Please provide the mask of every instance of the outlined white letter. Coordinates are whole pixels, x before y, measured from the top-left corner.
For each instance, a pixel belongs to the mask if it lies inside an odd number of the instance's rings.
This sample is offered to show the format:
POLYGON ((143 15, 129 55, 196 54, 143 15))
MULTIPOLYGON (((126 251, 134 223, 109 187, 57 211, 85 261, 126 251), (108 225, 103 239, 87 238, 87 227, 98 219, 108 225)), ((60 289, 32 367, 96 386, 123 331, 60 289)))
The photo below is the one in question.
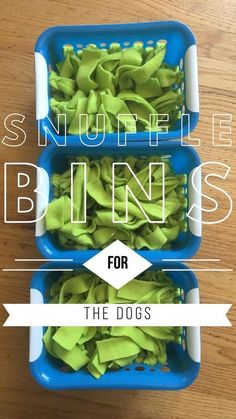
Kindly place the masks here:
POLYGON ((126 146, 127 144, 127 135, 131 134, 131 135, 136 133, 137 132, 136 128, 136 124, 134 124, 134 120, 137 121, 137 115, 135 114, 129 115, 131 114, 119 114, 118 117, 118 146, 126 146), (128 131, 130 130, 120 133, 121 124, 126 128, 132 128, 132 130, 128 131), (122 135, 120 137, 120 134, 124 134, 122 135))
POLYGON ((72 162, 71 165, 71 223, 78 224, 86 223, 87 219, 86 213, 87 211, 87 202, 86 195, 87 197, 86 184, 86 179, 87 167, 85 162, 72 162), (81 182, 74 182, 76 175, 79 179, 83 178, 83 183, 81 186, 81 182), (80 212, 81 208, 83 213, 83 219, 79 220, 80 216, 80 212), (78 209, 77 217, 74 216, 74 208, 78 209), (79 202, 75 202, 75 195, 79 200, 79 202), (75 191, 75 185, 78 188, 75 191), (74 166, 75 168, 75 177, 74 174, 74 166))
POLYGON ((220 147, 231 147, 232 145, 232 139, 230 138, 223 138, 223 135, 231 135, 232 131, 231 123, 232 121, 232 114, 228 113, 224 114, 213 114, 212 127, 212 136, 213 146, 220 147))
POLYGON ((38 120, 38 146, 42 147, 43 146, 47 146, 48 144, 48 138, 56 143, 57 146, 66 146, 66 136, 67 128, 66 121, 67 117, 66 114, 57 114, 56 119, 57 117, 56 123, 57 121, 57 127, 56 127, 48 116, 46 118, 49 122, 52 128, 52 132, 46 125, 44 128, 44 135, 40 136, 40 120, 38 120), (55 136, 55 131, 58 136, 60 135, 63 140, 64 141, 58 142, 55 136))
MULTIPOLYGON (((112 223, 128 223, 128 195, 130 194, 144 216, 149 223, 158 224, 164 223, 165 217, 165 167, 163 162, 157 162, 149 163, 149 173, 148 180, 149 178, 148 187, 149 191, 147 192, 138 178, 128 163, 124 162, 113 162, 112 165, 112 223), (159 170, 157 169, 161 169, 161 174, 160 179, 162 179, 162 192, 160 200, 162 201, 161 204, 162 216, 160 221, 160 216, 156 215, 158 219, 152 221, 143 207, 146 206, 140 202, 140 201, 133 191, 133 183, 137 185, 139 190, 139 193, 143 193, 147 200, 152 201, 152 176, 154 171, 159 170), (125 166, 130 172, 132 176, 128 184, 124 185, 125 191, 125 197, 124 201, 119 199, 118 193, 120 188, 116 188, 116 168, 119 168, 121 166, 125 166), (120 215, 119 220, 115 220, 115 216, 116 212, 124 212, 124 220, 120 215)), ((153 204, 157 210, 158 204, 153 204)))
POLYGON ((190 116, 191 115, 182 113, 181 116, 181 146, 192 146, 199 147, 200 145, 200 138, 191 138, 190 133, 191 129, 190 128, 190 116), (184 119, 187 123, 186 122, 187 127, 187 133, 188 134, 184 135, 184 119), (185 143, 184 142, 184 138, 186 138, 190 143, 191 144, 185 143))
MULTIPOLYGON (((43 181, 43 177, 40 170, 42 169, 31 163, 21 162, 11 162, 9 163, 4 163, 4 222, 14 224, 12 223, 20 224, 24 224, 33 223, 42 219, 45 215, 47 210, 48 200, 41 190, 41 185, 43 181), (43 213, 39 217, 32 220, 8 220, 8 204, 9 194, 7 186, 7 178, 10 168, 18 165, 21 171, 17 173, 17 187, 18 189, 27 187, 30 182, 30 176, 26 173, 22 172, 22 168, 26 166, 27 167, 32 167, 36 169, 37 179, 39 179, 37 186, 33 190, 36 196, 41 198, 45 203, 45 209, 43 213), (27 180, 24 184, 20 182, 23 175, 27 180)), ((34 202, 31 197, 25 196, 17 196, 17 214, 28 213, 33 211, 35 206, 34 202), (21 202, 30 202, 31 206, 26 209, 22 209, 21 202)), ((15 189, 11 190, 11 194, 15 194, 15 189)))
POLYGON ((230 171, 230 166, 220 162, 209 161, 202 164, 195 168, 192 177, 192 187, 196 192, 201 194, 201 196, 205 198, 214 204, 214 208, 208 209, 204 208, 201 206, 200 210, 204 213, 212 213, 218 210, 218 202, 213 198, 199 191, 195 182, 195 176, 197 176, 197 172, 202 168, 209 165, 214 165, 217 169, 221 168, 225 169, 224 174, 211 173, 207 175, 203 178, 205 183, 212 188, 216 190, 221 192, 227 199, 229 203, 229 207, 227 213, 224 217, 217 220, 211 221, 204 221, 203 219, 200 221, 193 216, 196 203, 192 205, 188 212, 187 217, 194 221, 199 222, 207 225, 214 224, 218 224, 226 220, 231 215, 233 206, 232 199, 228 193, 222 189, 215 185, 209 181, 210 178, 214 178, 227 179, 228 175, 230 171))
POLYGON ((10 137, 6 135, 3 137, 2 142, 5 145, 9 147, 18 147, 24 144, 26 140, 26 133, 22 128, 15 124, 15 122, 20 122, 21 124, 25 121, 25 116, 21 114, 16 113, 12 113, 7 116, 4 121, 4 126, 8 132, 9 132, 14 135, 10 137), (9 126, 15 128, 15 130, 10 129, 9 126), (20 138, 19 133, 20 131, 22 138, 20 138))
POLYGON ((149 116, 149 120, 150 126, 153 126, 153 118, 156 118, 156 128, 160 128, 160 131, 155 131, 153 132, 150 128, 149 131, 149 145, 152 146, 158 146, 158 142, 159 134, 168 133, 168 126, 159 126, 159 122, 168 122, 169 120, 169 115, 167 114, 150 114, 149 116))

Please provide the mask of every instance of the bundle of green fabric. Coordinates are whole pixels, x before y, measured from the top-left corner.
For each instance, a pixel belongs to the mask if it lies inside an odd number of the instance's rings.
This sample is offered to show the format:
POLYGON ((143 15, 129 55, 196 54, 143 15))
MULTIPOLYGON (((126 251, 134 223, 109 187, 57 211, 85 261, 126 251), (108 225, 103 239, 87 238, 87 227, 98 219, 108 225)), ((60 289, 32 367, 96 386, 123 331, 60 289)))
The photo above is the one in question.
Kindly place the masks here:
POLYGON ((163 131, 167 125, 171 129, 180 117, 180 108, 184 102, 179 87, 184 75, 178 66, 174 67, 164 63, 166 51, 166 41, 161 40, 153 47, 144 47, 139 41, 129 48, 122 49, 118 43, 111 44, 109 49, 98 49, 94 44, 75 53, 73 46, 64 46, 64 59, 56 65, 57 71, 50 71, 49 81, 51 89, 50 107, 54 115, 65 114, 68 133, 74 135, 90 132, 95 133, 125 131, 133 132, 140 131, 163 131), (170 120, 165 123, 165 119, 161 114, 168 114, 170 120), (103 116, 96 120, 97 115, 103 116))
MULTIPOLYGON (((87 370, 97 379, 109 369, 118 369, 134 362, 150 365, 163 364, 167 363, 167 354, 166 347, 169 342, 181 343, 182 327, 136 327, 132 326, 124 327, 64 327, 48 327, 43 339, 48 353, 61 360, 72 369, 77 371, 86 366, 87 370)), ((50 296, 49 303, 80 304, 102 304, 106 303, 113 304, 165 304, 179 303, 181 290, 175 286, 170 278, 161 271, 147 271, 118 290, 109 285, 92 273, 81 271, 72 273, 64 272, 59 279, 51 287, 49 292, 50 296)))
MULTIPOLYGON (((127 162, 132 171, 128 170, 126 165, 121 165, 116 180, 114 193, 115 203, 115 221, 123 221, 114 223, 112 216, 112 168, 113 158, 107 156, 100 159, 90 159, 86 157, 73 158, 75 162, 85 162, 87 166, 86 190, 87 194, 87 223, 71 223, 71 169, 66 170, 63 174, 54 174, 51 180, 54 190, 55 199, 50 202, 45 218, 45 227, 47 231, 58 234, 59 243, 63 248, 72 249, 102 249, 116 240, 120 240, 131 248, 139 250, 145 248, 153 250, 170 248, 172 242, 178 237, 179 233, 187 230, 185 216, 187 203, 185 193, 186 175, 174 174, 167 158, 155 156, 138 158, 130 156, 122 160, 122 162, 127 162), (162 173, 161 166, 157 166, 152 175, 152 200, 148 200, 146 194, 142 191, 132 175, 133 170, 146 192, 149 192, 149 163, 164 162, 165 176, 164 190, 165 194, 164 205, 164 223, 150 223, 145 216, 134 198, 136 197, 151 220, 162 220, 163 213, 162 206, 162 173), (126 206, 126 184, 132 191, 134 196, 130 194, 128 202, 128 221, 124 221, 126 206)), ((84 207, 83 196, 84 180, 81 166, 74 166, 73 191, 73 204, 74 220, 82 220, 84 207)), ((117 157, 116 162, 120 161, 117 157)))

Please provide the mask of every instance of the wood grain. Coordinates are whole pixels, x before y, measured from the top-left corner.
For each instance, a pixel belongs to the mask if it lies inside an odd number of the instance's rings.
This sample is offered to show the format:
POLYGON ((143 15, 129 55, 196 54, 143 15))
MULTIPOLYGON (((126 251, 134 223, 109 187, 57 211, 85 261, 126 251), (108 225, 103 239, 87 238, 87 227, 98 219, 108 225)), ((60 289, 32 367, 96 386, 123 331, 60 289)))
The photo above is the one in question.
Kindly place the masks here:
MULTIPOLYGON (((46 27, 63 24, 101 23, 158 20, 179 20, 189 25, 197 36, 198 44, 201 115, 200 121, 194 137, 201 137, 201 146, 198 150, 203 161, 219 161, 231 165, 231 172, 224 185, 232 197, 235 193, 236 175, 235 169, 236 159, 235 147, 212 147, 211 113, 235 113, 236 107, 235 95, 236 45, 236 5, 234 0, 185 1, 167 0, 132 0, 119 2, 115 0, 88 0, 84 1, 66 0, 57 1, 53 0, 1 0, 0 37, 1 64, 0 69, 0 139, 6 134, 3 121, 8 113, 17 112, 27 115, 24 124, 27 135, 26 143, 18 149, 1 146, 1 176, 4 161, 27 161, 35 163, 39 152, 36 145, 33 51, 36 38, 46 27)), ((236 383, 235 328, 202 328, 202 364, 200 376, 193 386, 181 392, 121 391, 98 391, 48 392, 38 387, 28 372, 28 330, 21 328, 0 328, 0 393, 1 419, 44 418, 113 418, 212 418, 234 418, 236 414, 236 401, 235 397, 236 383)), ((220 268, 235 268, 235 233, 236 219, 234 214, 222 224, 204 227, 202 245, 197 258, 221 258, 220 268)), ((11 225, 2 223, 0 229, 0 254, 2 267, 19 267, 13 258, 40 258, 34 244, 34 227, 30 225, 11 225)), ((235 303, 236 291, 234 273, 202 273, 198 273, 202 302, 235 303)), ((23 303, 28 302, 31 273, 1 273, 0 286, 0 302, 23 303)), ((222 215, 226 208, 226 204, 220 192, 218 198, 222 215)), ((233 306, 229 317, 235 326, 236 312, 233 306)), ((6 316, 1 308, 1 324, 6 316)), ((235 134, 235 120, 231 129, 235 134)))

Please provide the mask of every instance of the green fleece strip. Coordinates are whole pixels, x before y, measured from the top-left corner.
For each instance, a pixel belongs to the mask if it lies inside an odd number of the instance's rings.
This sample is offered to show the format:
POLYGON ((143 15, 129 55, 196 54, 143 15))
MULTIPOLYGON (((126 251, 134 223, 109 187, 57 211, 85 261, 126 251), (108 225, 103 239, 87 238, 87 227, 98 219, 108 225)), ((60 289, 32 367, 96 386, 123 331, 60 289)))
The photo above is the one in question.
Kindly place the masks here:
POLYGON ((122 336, 122 337, 106 339, 101 341, 97 341, 97 348, 100 362, 106 362, 118 359, 135 355, 139 353, 140 349, 139 345, 138 345, 127 336, 122 336))
POLYGON ((59 344, 62 347, 67 350, 72 350, 81 337, 85 329, 85 327, 60 327, 56 332, 53 337, 53 340, 59 344))
POLYGON ((85 350, 81 350, 79 346, 78 345, 74 346, 72 350, 66 350, 54 341, 53 346, 53 351, 56 356, 63 361, 68 365, 74 370, 76 371, 80 369, 86 365, 89 361, 89 359, 85 350))

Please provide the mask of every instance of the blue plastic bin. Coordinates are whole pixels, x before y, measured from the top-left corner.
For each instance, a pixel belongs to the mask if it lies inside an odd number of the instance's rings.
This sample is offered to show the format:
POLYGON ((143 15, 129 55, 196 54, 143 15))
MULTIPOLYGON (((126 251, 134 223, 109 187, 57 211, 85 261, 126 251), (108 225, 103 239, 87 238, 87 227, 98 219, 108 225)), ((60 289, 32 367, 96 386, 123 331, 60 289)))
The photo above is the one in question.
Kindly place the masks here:
MULTIPOLYGON (((128 370, 124 368, 117 371, 108 371, 98 380, 93 377, 84 369, 77 372, 70 372, 63 370, 63 366, 62 362, 54 358, 47 353, 42 341, 43 331, 43 327, 31 327, 30 332, 30 369, 33 376, 38 383, 44 387, 53 390, 78 389, 125 389, 170 390, 179 390, 191 385, 198 375, 200 367, 200 327, 185 327, 182 339, 182 346, 172 342, 168 346, 168 371, 158 365, 151 367, 144 364, 132 364, 128 370)), ((186 271, 182 272, 177 271, 167 273, 178 287, 182 288, 184 292, 183 303, 194 304, 199 303, 199 293, 197 279, 192 271, 186 271)), ((39 271, 33 275, 31 286, 31 303, 41 304, 47 302, 47 290, 50 286, 59 276, 61 272, 51 272, 39 271)), ((150 269, 160 269, 165 268, 182 269, 187 267, 181 263, 174 262, 170 263, 164 263, 158 262, 150 269)), ((77 269, 80 267, 75 263, 58 263, 45 264, 42 268, 70 268, 77 269)))
MULTIPOLYGON (((201 187, 200 169, 195 172, 195 183, 197 180, 197 187, 198 191, 192 186, 192 177, 194 169, 199 166, 200 160, 196 151, 191 147, 186 145, 184 146, 178 141, 160 141, 158 147, 143 146, 139 148, 133 143, 128 147, 112 147, 112 145, 105 147, 99 147, 95 149, 80 145, 72 145, 65 147, 57 147, 53 145, 48 146, 41 154, 37 163, 40 168, 42 168, 39 183, 41 183, 41 191, 51 201, 53 197, 53 190, 50 184, 50 177, 55 172, 62 173, 66 170, 68 160, 73 156, 82 156, 101 157, 105 155, 110 155, 116 157, 125 157, 129 155, 139 156, 164 155, 169 156, 172 167, 175 173, 186 173, 189 181, 186 185, 186 193, 188 201, 188 208, 195 204, 195 218, 201 221, 200 201, 201 197, 200 193, 201 187), (41 177, 43 174, 43 182, 41 177)), ((151 262, 161 261, 163 258, 182 259, 191 258, 199 248, 201 240, 201 223, 188 218, 187 222, 188 228, 186 233, 180 233, 177 239, 173 242, 171 250, 148 250, 136 251, 151 262)), ((82 264, 100 251, 98 250, 69 250, 61 248, 58 243, 57 236, 45 231, 43 218, 36 225, 36 242, 38 249, 44 257, 49 258, 64 259, 68 258, 76 260, 82 264)), ((45 206, 43 206, 44 201, 38 195, 37 206, 37 217, 44 213, 45 206)))
MULTIPOLYGON (((63 58, 63 45, 68 44, 73 45, 75 49, 80 49, 91 43, 95 44, 99 47, 109 46, 111 42, 119 42, 122 47, 127 47, 137 41, 142 41, 145 46, 154 44, 159 40, 164 38, 167 42, 167 52, 165 60, 169 65, 179 65, 184 71, 185 77, 181 87, 185 97, 185 101, 182 112, 189 115, 189 125, 186 117, 183 122, 182 137, 184 137, 196 127, 199 115, 198 75, 196 43, 195 38, 191 30, 185 25, 179 22, 173 21, 155 21, 154 22, 119 24, 97 25, 61 26, 49 28, 41 34, 36 43, 35 50, 36 94, 36 116, 41 135, 45 137, 45 133, 49 130, 53 133, 54 139, 48 134, 49 141, 60 143, 64 142, 64 138, 56 133, 52 127, 48 117, 50 118, 49 101, 50 96, 48 80, 48 75, 49 67, 55 69, 55 64, 63 58)), ((175 128, 167 133, 163 133, 159 134, 159 139, 164 140, 181 138, 181 125, 180 121, 175 128)), ((142 141, 149 142, 149 132, 143 132, 141 138, 139 133, 129 135, 129 141, 139 142, 142 141)), ((117 142, 117 133, 105 134, 105 142, 117 142)), ((67 135, 67 143, 79 143, 81 136, 73 135, 67 135)), ((99 142, 103 134, 99 134, 97 140, 99 142)), ((82 134, 81 138, 84 140, 86 135, 82 134)), ((121 138, 125 136, 121 133, 121 138)))

